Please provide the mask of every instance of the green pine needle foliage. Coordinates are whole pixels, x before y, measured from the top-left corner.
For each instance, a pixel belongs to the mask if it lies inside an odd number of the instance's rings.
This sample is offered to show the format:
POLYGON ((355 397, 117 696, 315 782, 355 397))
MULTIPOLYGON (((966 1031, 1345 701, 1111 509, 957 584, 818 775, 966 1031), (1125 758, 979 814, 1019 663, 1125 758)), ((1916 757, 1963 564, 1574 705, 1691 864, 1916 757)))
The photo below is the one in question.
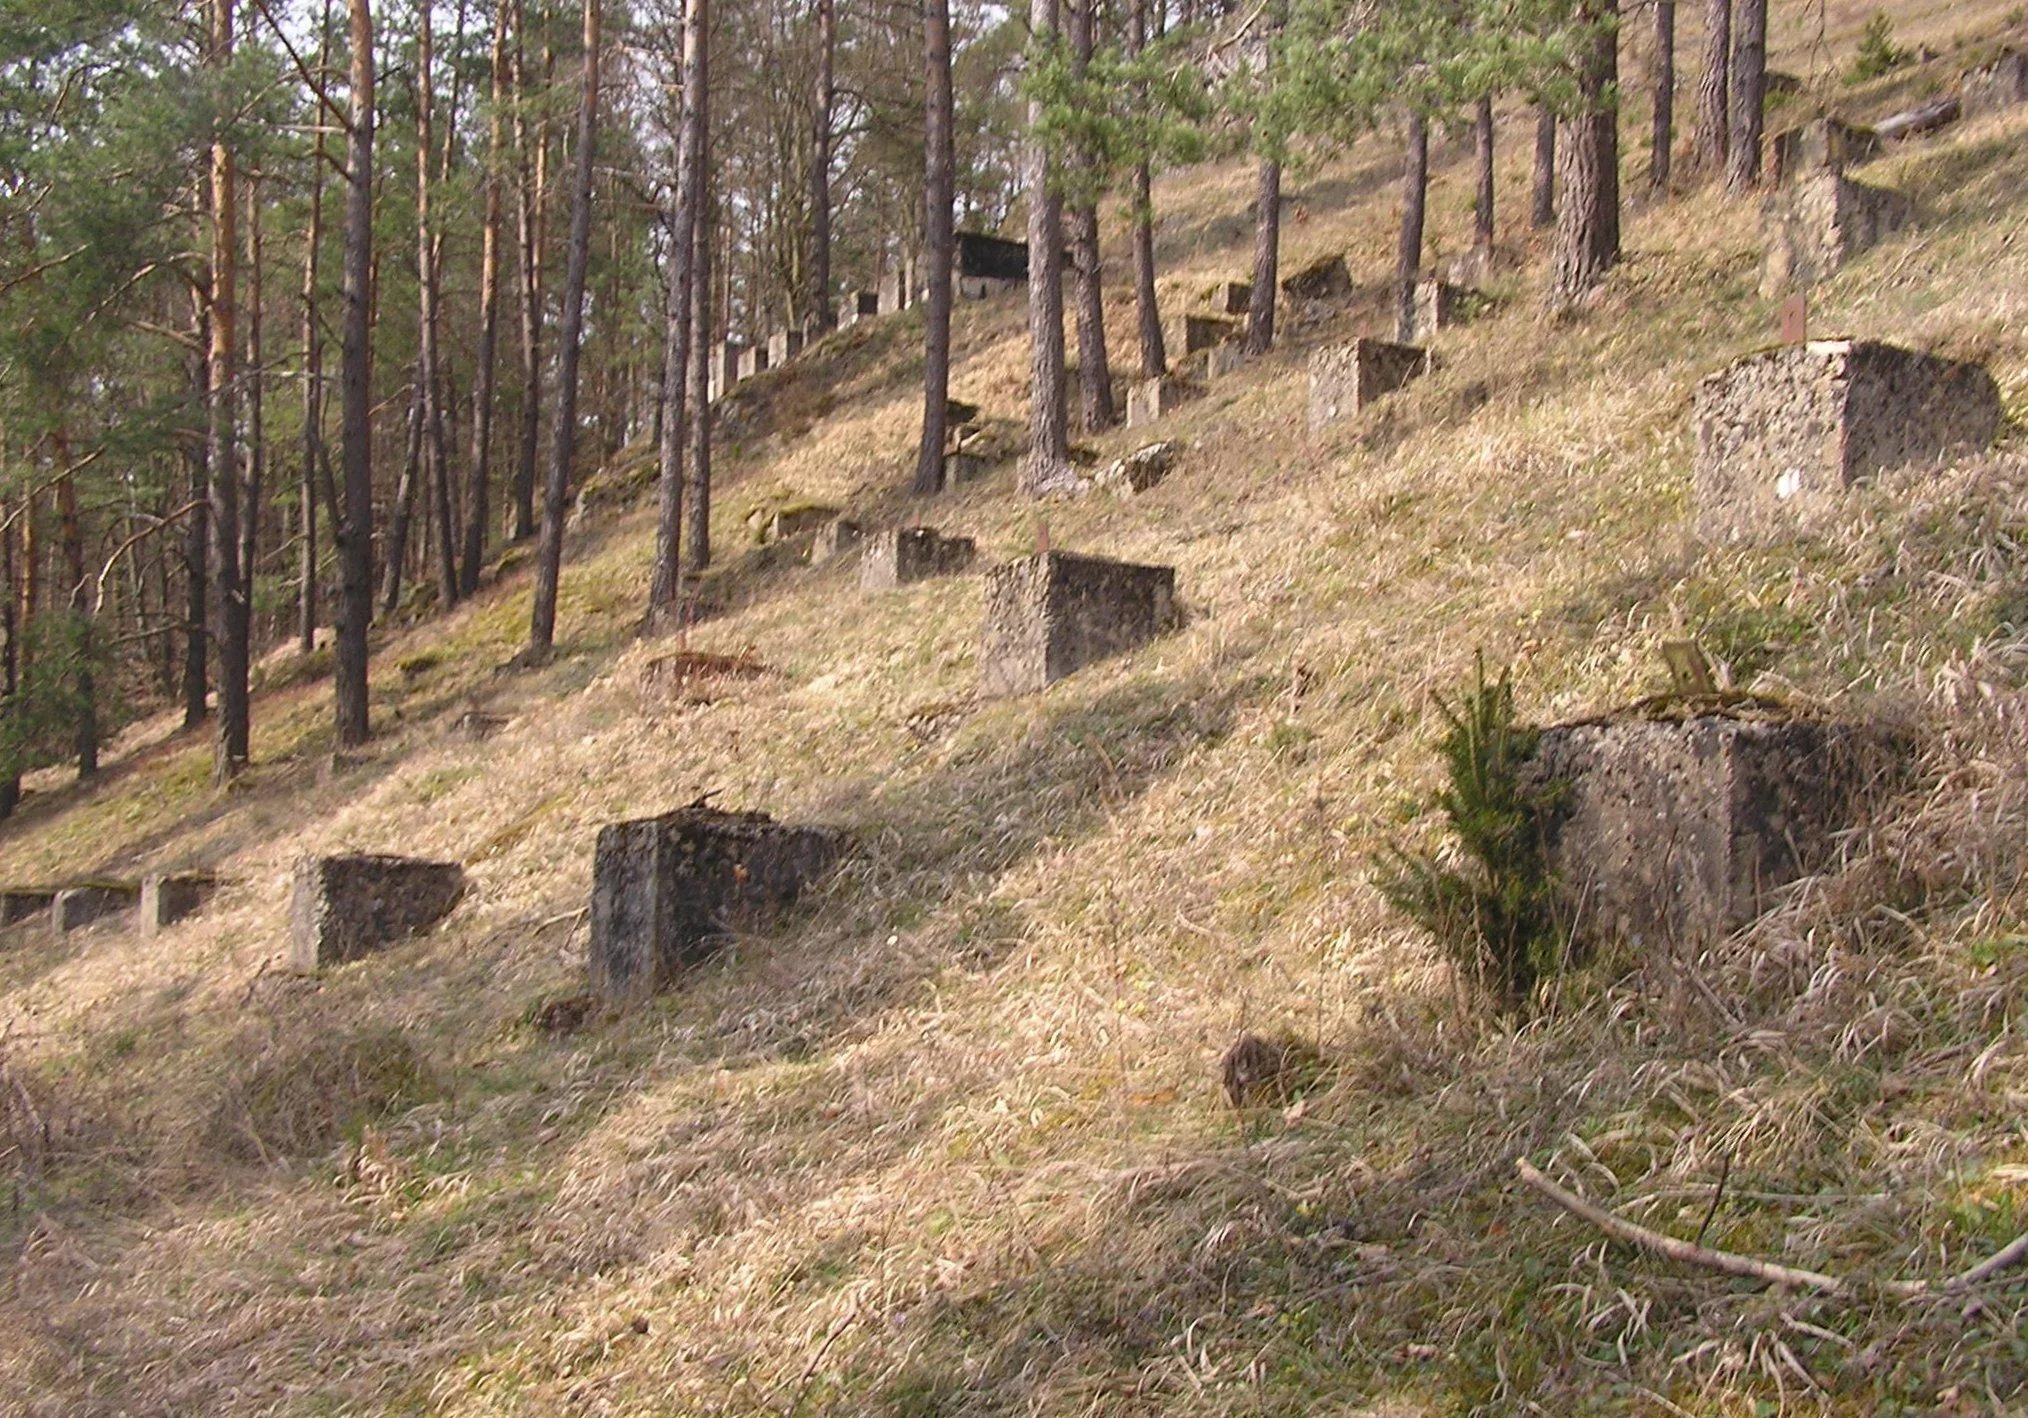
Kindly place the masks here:
POLYGON ((1390 904, 1430 932, 1473 995, 1500 1010, 1527 1010, 1541 984, 1560 967, 1567 955, 1567 932, 1560 915, 1546 850, 1545 825, 1559 798, 1556 786, 1540 782, 1527 771, 1541 734, 1516 720, 1511 671, 1489 682, 1482 654, 1472 682, 1455 703, 1436 700, 1448 727, 1438 746, 1449 780, 1429 801, 1445 815, 1460 851, 1458 861, 1393 845, 1376 860, 1376 884, 1390 904))
POLYGON ((1886 12, 1875 12, 1862 30, 1857 53, 1849 74, 1850 81, 1857 83, 1883 76, 1909 63, 1913 57, 1910 51, 1894 44, 1892 22, 1886 12))

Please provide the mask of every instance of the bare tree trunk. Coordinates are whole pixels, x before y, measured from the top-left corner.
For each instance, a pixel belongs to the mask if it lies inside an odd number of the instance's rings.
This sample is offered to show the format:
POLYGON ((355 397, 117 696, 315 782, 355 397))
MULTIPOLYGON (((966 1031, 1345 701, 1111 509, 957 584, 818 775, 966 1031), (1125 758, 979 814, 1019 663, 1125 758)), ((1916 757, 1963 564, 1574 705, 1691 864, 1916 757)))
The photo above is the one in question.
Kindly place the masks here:
MULTIPOLYGON (((299 552, 298 638, 301 650, 306 654, 313 650, 318 619, 318 500, 317 477, 322 431, 322 354, 318 283, 323 221, 323 194, 326 157, 325 128, 328 120, 320 105, 313 103, 312 111, 317 128, 312 159, 309 220, 305 243, 302 295, 303 316, 302 471, 298 495, 301 538, 299 552)), ((324 0, 320 22, 319 81, 327 81, 330 67, 331 2, 324 0)))
POLYGON ((1278 161, 1265 158, 1259 160, 1257 175, 1256 222, 1253 280, 1246 322, 1245 347, 1248 354, 1263 355, 1272 347, 1275 326, 1278 273, 1281 166, 1278 161))
POLYGON ((698 163, 701 203, 694 227, 693 277, 693 369, 691 391, 691 452, 686 487, 685 567, 693 573, 701 572, 710 562, 711 462, 711 423, 709 403, 710 350, 712 329, 710 296, 713 259, 713 235, 717 218, 711 176, 710 107, 710 37, 708 26, 702 34, 697 86, 700 97, 698 163))
POLYGON ((439 254, 431 223, 432 167, 435 160, 434 127, 432 0, 417 0, 417 59, 415 87, 417 165, 418 355, 416 374, 420 392, 425 458, 432 498, 433 525, 429 539, 437 557, 439 594, 445 608, 456 604, 459 592, 451 511, 451 476, 443 411, 438 346, 439 318, 439 254))
POLYGON ((1552 303, 1571 305, 1598 284, 1620 257, 1617 121, 1617 33, 1612 25, 1618 0, 1586 0, 1583 17, 1594 31, 1579 65, 1579 111, 1565 124, 1566 152, 1551 284, 1552 303))
POLYGON ((423 385, 419 367, 412 381, 406 431, 404 463, 397 484, 386 537, 382 597, 382 614, 392 616, 398 609, 409 556, 414 510, 420 486, 424 479, 425 416, 423 385))
POLYGON ((1489 258, 1495 239, 1496 213, 1495 134, 1493 104, 1491 95, 1481 95, 1474 105, 1474 155, 1476 184, 1474 214, 1474 249, 1489 258))
POLYGON ((931 271, 925 322, 924 412, 912 493, 930 496, 943 488, 953 291, 955 174, 949 0, 923 0, 925 83, 925 183, 924 236, 927 262, 931 271))
POLYGON ((471 494, 464 531, 461 590, 467 597, 477 592, 490 515, 489 490, 495 404, 499 315, 500 245, 503 211, 501 187, 504 156, 503 112, 507 89, 507 17, 496 14, 491 53, 491 80, 487 162, 484 179, 484 222, 481 254, 479 336, 474 377, 471 494))
POLYGON ((99 749, 95 689, 92 667, 93 643, 90 602, 87 593, 89 581, 75 480, 68 470, 72 463, 71 450, 63 425, 59 423, 52 437, 54 460, 61 473, 55 487, 61 545, 63 550, 67 588, 66 612, 71 619, 74 638, 69 651, 76 657, 70 668, 78 718, 74 738, 78 779, 86 781, 97 774, 99 749))
POLYGON ((1694 145, 1694 160, 1697 168, 1704 173, 1722 170, 1729 145, 1729 121, 1732 0, 1707 0, 1706 45, 1698 89, 1698 109, 1694 145))
MULTIPOLYGON (((1133 175, 1133 259, 1142 377, 1155 379, 1167 373, 1166 353, 1156 288, 1156 265, 1153 234, 1150 164, 1144 160, 1137 163, 1133 175)), ((1129 0, 1126 45, 1129 59, 1138 58, 1145 48, 1148 0, 1129 0)), ((1145 110, 1149 101, 1145 85, 1138 85, 1134 95, 1137 110, 1145 110)))
POLYGON ((836 0, 817 0, 817 72, 813 102, 813 137, 810 176, 811 230, 810 289, 811 312, 818 332, 835 328, 837 321, 831 295, 831 219, 830 174, 832 159, 832 127, 835 102, 834 59, 836 40, 836 0))
POLYGON ((583 89, 580 103, 570 231, 559 350, 558 379, 551 458, 546 472, 538 546, 537 576, 525 662, 533 665, 547 660, 553 648, 565 513, 576 438, 576 413, 586 285, 590 252, 593 179, 596 146, 600 55, 600 0, 583 0, 583 89))
POLYGON ((1402 218, 1398 241, 1396 283, 1396 339, 1406 342, 1413 338, 1415 288, 1420 272, 1420 260, 1425 236, 1429 146, 1428 117, 1419 110, 1411 109, 1408 115, 1403 186, 1402 218))
MULTIPOLYGON (((207 462, 210 470, 211 579, 216 589, 219 717, 214 773, 222 781, 239 773, 248 759, 249 602, 239 578, 239 483, 234 399, 236 379, 237 177, 235 157, 221 126, 213 135, 210 160, 212 213, 207 462)), ((233 45, 233 0, 211 0, 211 62, 221 70, 230 64, 233 45)))
POLYGON ((1539 229, 1552 226, 1555 221, 1556 143, 1557 121, 1554 112, 1546 103, 1538 104, 1532 171, 1530 223, 1532 227, 1539 229))
MULTIPOLYGON (((185 730, 195 728, 209 716, 209 582, 208 573, 210 470, 208 435, 204 443, 191 446, 186 459, 190 472, 190 501, 196 504, 185 522, 182 553, 185 570, 184 653, 182 688, 185 730)), ((207 276, 205 291, 194 293, 196 348, 204 353, 192 355, 190 378, 193 388, 208 411, 210 320, 207 276)), ((26 604, 33 611, 32 578, 34 562, 31 556, 26 563, 31 580, 26 604)), ((28 504, 32 524, 33 497, 28 504)))
POLYGON ((243 495, 239 530, 237 580, 242 591, 243 613, 246 623, 242 630, 251 659, 253 595, 267 462, 264 414, 266 376, 263 321, 264 251, 258 176, 247 181, 248 222, 246 243, 248 306, 246 353, 247 447, 247 476, 243 495))
POLYGON ((1731 89, 1726 175, 1727 190, 1737 196, 1746 192, 1758 183, 1761 171, 1766 82, 1767 0, 1738 0, 1731 67, 1731 89))
MULTIPOLYGON (((1062 203, 1054 185, 1053 165, 1043 135, 1046 110, 1039 99, 1030 101, 1023 177, 1028 201, 1028 244, 1030 256, 1029 325, 1031 344, 1030 453, 1021 475, 1021 490, 1032 497, 1064 483, 1070 476, 1065 398, 1065 355, 1063 321, 1063 242, 1062 203)), ((1031 0, 1031 31, 1036 43, 1048 43, 1058 34, 1059 0, 1031 0)))
POLYGON ((14 509, 4 497, 0 497, 0 820, 6 819, 18 808, 20 797, 20 764, 7 751, 9 721, 19 687, 21 618, 16 529, 13 520, 14 509))
POLYGON ((349 0, 351 114, 349 120, 342 298, 344 303, 340 388, 344 507, 334 534, 340 561, 341 597, 337 621, 334 701, 336 738, 341 748, 363 744, 368 736, 368 634, 373 611, 370 332, 374 114, 373 87, 374 65, 370 0, 349 0))
POLYGON ((1651 133, 1650 191, 1658 195, 1666 195, 1670 183, 1674 132, 1676 0, 1655 0, 1655 42, 1653 107, 1651 133))
POLYGON ((663 403, 658 490, 657 540, 645 626, 650 633, 664 628, 680 601, 682 512, 687 426, 687 384, 692 358, 696 285, 694 263, 703 194, 701 157, 705 44, 709 25, 708 0, 688 0, 683 17, 681 99, 674 209, 670 225, 665 304, 663 403))
POLYGON ((525 18, 522 0, 511 0, 515 34, 515 78, 517 98, 514 127, 517 167, 517 233, 522 379, 519 437, 513 491, 511 538, 519 542, 534 534, 534 499, 541 405, 542 224, 547 172, 547 122, 539 122, 531 129, 525 111, 530 95, 525 50, 525 18))
MULTIPOLYGON (((1083 432, 1097 433, 1116 423, 1104 322, 1102 253, 1096 195, 1087 191, 1068 213, 1070 245, 1074 272, 1083 432)), ((1073 61, 1080 75, 1086 71, 1094 50, 1093 0, 1071 0, 1069 19, 1073 61)), ((1075 157, 1087 187, 1095 186, 1099 177, 1097 155, 1082 151, 1075 157)))

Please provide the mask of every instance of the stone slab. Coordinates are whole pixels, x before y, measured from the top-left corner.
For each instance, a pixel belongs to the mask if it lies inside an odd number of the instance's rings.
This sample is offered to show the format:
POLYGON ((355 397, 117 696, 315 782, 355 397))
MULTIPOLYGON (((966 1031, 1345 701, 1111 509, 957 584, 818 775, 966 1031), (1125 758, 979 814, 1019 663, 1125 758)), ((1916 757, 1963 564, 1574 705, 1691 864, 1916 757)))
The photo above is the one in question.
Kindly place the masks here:
POLYGON ((943 536, 927 526, 888 529, 868 537, 861 557, 859 578, 862 590, 875 591, 887 590, 938 576, 964 571, 976 557, 976 544, 971 538, 943 536))
POLYGON ((1543 731, 1534 771, 1560 784, 1561 805, 1547 825, 1548 853, 1578 940, 1587 945, 1618 939, 1643 948, 1700 948, 1752 921, 1772 903, 1781 888, 1832 863, 1840 833, 1853 826, 1898 760, 1893 740, 1871 727, 1823 721, 1747 719, 1712 713, 1676 721, 1633 718, 1559 726, 1543 731))
POLYGON ((1244 367, 1250 359, 1242 342, 1235 340, 1203 351, 1204 376, 1207 381, 1213 381, 1230 376, 1244 367))
POLYGON ((50 907, 50 924, 58 934, 71 932, 111 915, 133 909, 139 899, 139 888, 136 884, 104 882, 57 889, 50 907))
POLYGON ((595 851, 589 960, 591 989, 613 1002, 631 1003, 671 987, 684 971, 712 955, 731 934, 763 925, 833 866, 849 844, 845 835, 829 828, 784 825, 760 813, 729 813, 698 805, 654 817, 606 825, 599 831, 595 851))
POLYGON ((984 695, 1012 695, 1035 692, 1089 664, 1136 648, 1174 628, 1178 621, 1174 569, 1050 551, 991 569, 987 578, 984 621, 979 660, 984 695))
POLYGON ((295 868, 291 906, 290 968, 304 974, 364 957, 432 927, 450 913, 466 891, 466 876, 459 864, 377 854, 347 854, 301 859, 295 868))
POLYGON ((1206 391, 1200 384, 1172 375, 1136 381, 1128 390, 1126 424, 1131 429, 1153 423, 1183 405, 1203 396, 1206 391))
POLYGON ((1693 491, 1699 535, 1713 541, 1752 539, 1801 529, 1840 508, 1845 490, 1884 471, 1990 445, 1999 432, 2002 410, 1999 388, 1985 368, 1871 341, 1833 340, 1762 351, 1700 381, 1693 397, 1693 491))
POLYGON ((1891 234, 1914 223, 1913 205, 1904 194, 1855 182, 1839 173, 1826 171, 1800 178, 1771 194, 1763 204, 1761 218, 1764 251, 1760 277, 1761 293, 1770 298, 1820 282, 1891 234))
POLYGON ((1315 351, 1309 362, 1308 422, 1313 429, 1352 416, 1377 399, 1400 388, 1426 371, 1429 362, 1426 349, 1364 337, 1346 345, 1315 351))
POLYGON ((162 929, 180 921, 200 910, 217 888, 218 878, 209 872, 153 873, 144 877, 140 886, 139 915, 142 938, 152 938, 162 929))

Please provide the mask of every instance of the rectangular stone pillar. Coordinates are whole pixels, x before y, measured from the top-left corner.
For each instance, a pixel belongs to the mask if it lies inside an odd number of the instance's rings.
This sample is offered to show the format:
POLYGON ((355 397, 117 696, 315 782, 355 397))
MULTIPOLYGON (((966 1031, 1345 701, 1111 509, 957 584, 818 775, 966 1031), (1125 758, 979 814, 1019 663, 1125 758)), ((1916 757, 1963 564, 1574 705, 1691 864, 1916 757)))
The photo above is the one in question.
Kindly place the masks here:
POLYGON ((987 578, 984 622, 979 658, 982 694, 1009 695, 1035 692, 1093 662, 1131 650, 1174 628, 1178 621, 1173 568, 1134 564, 1051 551, 991 569, 987 578))
POLYGON ((52 888, 11 887, 0 891, 0 926, 10 925, 40 916, 47 917, 57 892, 52 888))
POLYGON ((1428 353, 1419 347, 1361 337, 1348 345, 1318 350, 1309 361, 1309 424, 1313 429, 1352 416, 1378 398, 1399 389, 1428 369, 1428 353))
POLYGON ((1427 340, 1439 331, 1465 323, 1476 293, 1465 287, 1440 280, 1431 279, 1419 282, 1415 288, 1412 306, 1412 340, 1427 340))
POLYGON ((51 927, 60 935, 81 928, 113 914, 132 909, 139 899, 139 887, 131 883, 95 882, 57 890, 50 905, 51 927))
POLYGON ((295 868, 291 906, 290 968, 302 974, 356 960, 430 928, 449 914, 465 893, 466 879, 460 864, 375 854, 351 854, 301 859, 295 868))
POLYGON ((784 329, 770 335, 767 346, 768 361, 769 367, 780 367, 801 352, 804 344, 804 335, 800 330, 784 329))
POLYGON ((589 959, 591 988, 610 1000, 625 1004, 669 988, 683 972, 711 955, 731 933, 763 925, 833 866, 848 845, 845 835, 831 829, 782 825, 761 813, 734 813, 693 805, 656 817, 610 824, 600 830, 595 849, 589 959))
POLYGON ((856 521, 838 515, 818 527, 812 541, 809 560, 812 565, 819 565, 829 561, 859 544, 864 535, 864 528, 856 521))
POLYGON ((1248 282, 1232 280, 1222 280, 1214 285, 1209 293, 1209 302, 1214 313, 1227 316, 1245 316, 1249 311, 1253 286, 1248 282))
POLYGON ((877 316, 880 312, 878 291, 848 291, 841 304, 839 320, 840 328, 847 328, 861 320, 877 316))
POLYGON ((769 351, 765 344, 757 344, 741 349, 737 357, 738 362, 737 370, 739 382, 750 379, 769 368, 769 351))
POLYGON ((1879 342, 1831 340, 1762 351, 1700 381, 1693 397, 1693 491, 1698 533, 1708 540, 1731 541, 1792 533, 1838 510, 1850 486, 1894 467, 1936 461, 1951 452, 1987 448, 1997 437, 2003 412, 1998 385, 1982 366, 1909 351, 1879 342))
POLYGON ((1343 254, 1332 254, 1318 258, 1283 279, 1280 284, 1286 294, 1297 299, 1314 300, 1336 299, 1352 294, 1353 284, 1343 254))
POLYGON ((930 527, 893 528, 873 534, 867 540, 860 562, 860 587, 866 591, 888 590, 930 578, 961 571, 970 565, 976 554, 976 543, 970 538, 942 536, 930 527))
POLYGON ((1174 375, 1168 375, 1136 382, 1128 388, 1126 425, 1131 429, 1153 423, 1182 405, 1204 396, 1205 391, 1202 386, 1174 375))
POLYGON ((217 878, 208 872, 155 873, 144 877, 141 884, 139 913, 141 933, 144 938, 151 938, 163 928, 173 924, 198 911, 216 890, 217 878))
POLYGON ((1243 334, 1243 325, 1237 320, 1219 315, 1185 314, 1183 321, 1182 355, 1185 357, 1238 339, 1243 334))
POLYGON ((1771 194, 1762 205, 1761 223, 1764 248, 1760 277, 1760 292, 1769 299, 1794 289, 1806 289, 1914 221, 1913 204, 1902 193, 1857 183, 1834 171, 1823 171, 1797 180, 1771 194))

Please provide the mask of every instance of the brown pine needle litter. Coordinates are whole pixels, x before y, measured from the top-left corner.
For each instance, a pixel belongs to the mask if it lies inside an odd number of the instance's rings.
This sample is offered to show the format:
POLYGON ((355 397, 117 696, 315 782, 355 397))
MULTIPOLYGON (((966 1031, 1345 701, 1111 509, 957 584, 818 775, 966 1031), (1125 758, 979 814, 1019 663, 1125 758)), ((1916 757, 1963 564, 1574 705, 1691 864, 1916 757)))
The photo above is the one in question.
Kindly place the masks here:
MULTIPOLYGON (((241 791, 212 793, 207 746, 147 725, 89 794, 48 776, 0 839, 5 878, 41 881, 201 861, 231 879, 206 911, 149 942, 111 923, 61 939, 17 930, 0 947, 0 1154, 12 1180, 0 1322, 0 1406, 26 1413, 1406 1415, 1475 1412, 1975 1412, 2020 1401, 2024 1272, 1985 1276, 1969 1302, 1906 1304, 1891 1288, 1993 1265, 2028 1217, 2028 899, 2028 467, 2016 432, 1996 454, 1882 479, 1815 541, 1711 551, 1688 542, 1688 393, 1698 377, 1770 339, 1775 310, 1754 293, 1755 212, 1701 188, 1629 218, 1631 258, 1580 320, 1539 318, 1540 249, 1497 277, 1498 312, 1441 338, 1439 372, 1338 430, 1304 430, 1304 349, 1354 332, 1356 314, 1293 312, 1290 345, 1173 417, 1178 467, 1147 494, 1051 504, 1052 545, 1177 566, 1185 629, 1024 701, 975 702, 976 573, 862 598, 850 566, 746 555, 736 531, 747 507, 788 494, 893 522, 914 439, 913 322, 879 323, 741 403, 720 506, 726 562, 684 644, 638 642, 652 511, 573 530, 553 665, 497 678, 526 621, 525 570, 379 652, 371 751, 330 766, 328 682, 278 666, 256 709, 255 768, 241 791), (1445 970, 1367 882, 1370 852, 1437 829, 1406 811, 1433 782, 1431 692, 1453 690, 1482 646, 1539 721, 1606 711, 1664 689, 1660 644, 1689 636, 1726 663, 1740 689, 1893 718, 1922 745, 1915 783, 1757 925, 1707 950, 1589 962, 1527 1023, 1460 1018, 1445 970), (789 925, 737 941, 679 991, 615 1018, 583 1000, 584 906, 597 827, 713 794, 717 805, 852 828, 861 850, 789 925), (463 860, 474 889, 439 932, 313 981, 277 971, 294 859, 343 847, 463 860), (1517 1159, 1635 1227, 1733 1254, 1852 1283, 1836 1296, 1781 1290, 1620 1248, 1516 1179, 1517 1159), (1315 1048, 1316 1086, 1240 1112, 1226 1102, 1219 1061, 1244 1033, 1315 1048), (644 666, 674 651, 753 664, 674 708, 643 693, 644 666), (472 709, 501 721, 483 736, 445 731, 472 709)), ((1986 360, 2019 419, 2028 399, 2028 113, 1973 121, 1873 165, 1866 180, 1911 191, 1924 220, 1816 292, 1814 323, 1986 360)), ((1340 249, 1363 281, 1391 262, 1393 149, 1375 142, 1293 179, 1286 265, 1340 249)), ((1166 300, 1245 268, 1250 175, 1239 165, 1180 173, 1158 191, 1166 300)), ((1018 298, 963 307, 954 396, 1020 420, 1027 369, 1018 298)), ((1005 464, 920 513, 1000 561, 1033 548, 1034 517, 1005 464)), ((1987 4, 1910 8, 1896 35, 1939 46, 2005 16, 1987 4)), ((1467 160, 1444 147, 1431 209, 1439 254, 1467 229, 1467 160)), ((1815 7, 1776 6, 1777 63, 1807 70, 1815 7)), ((1524 190, 1527 114, 1502 127, 1502 193, 1524 190)), ((1846 46, 1872 7, 1836 5, 1829 33, 1846 46)), ((1091 442, 1105 460, 1146 441, 1122 431, 1091 442)))

